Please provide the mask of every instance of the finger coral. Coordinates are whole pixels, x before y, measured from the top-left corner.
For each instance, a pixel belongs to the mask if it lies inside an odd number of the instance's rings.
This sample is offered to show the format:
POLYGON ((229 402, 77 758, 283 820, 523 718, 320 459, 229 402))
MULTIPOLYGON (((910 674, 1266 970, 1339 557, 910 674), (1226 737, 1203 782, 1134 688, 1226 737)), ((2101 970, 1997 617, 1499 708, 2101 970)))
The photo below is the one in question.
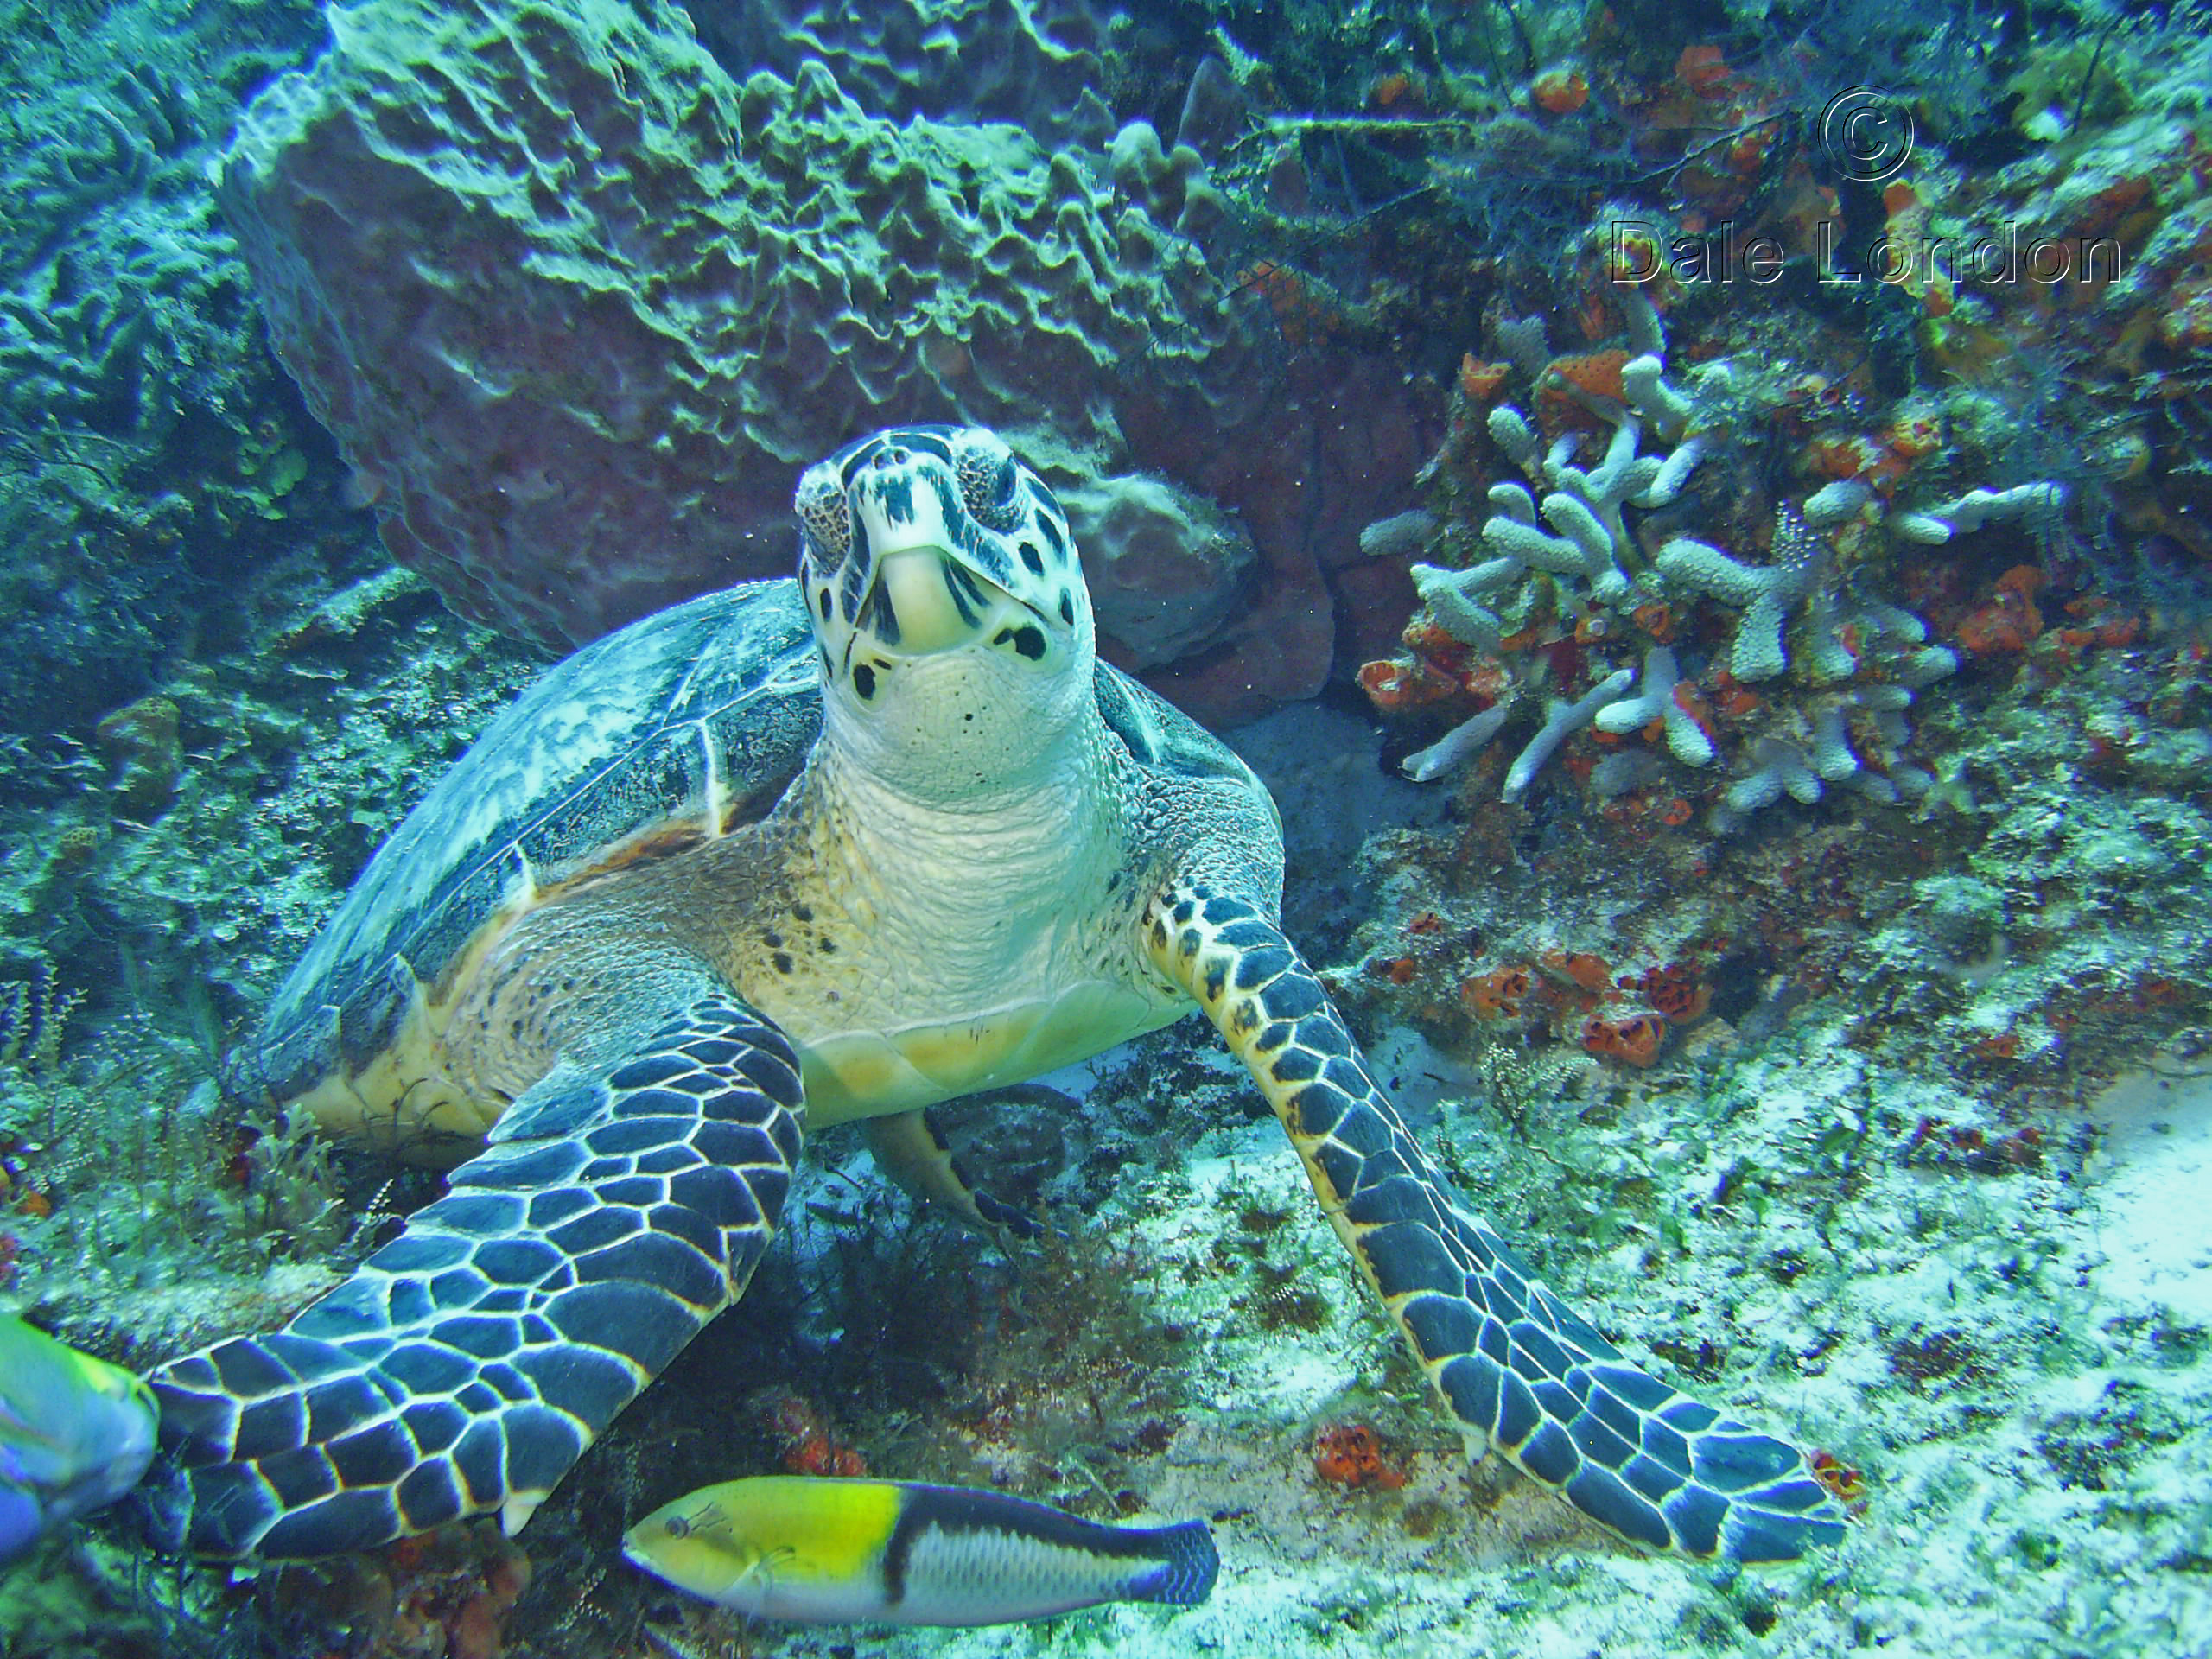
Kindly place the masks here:
MULTIPOLYGON (((1973 491, 1911 511, 1891 511, 1942 443, 1942 427, 1923 399, 1903 398, 1863 442, 1830 429, 1840 405, 1824 377, 1764 377, 1748 361, 1707 360, 1680 381, 1669 373, 1662 318, 1648 296, 1605 296, 1630 345, 1570 358, 1552 354, 1534 318, 1496 321, 1496 348, 1535 391, 1535 419, 1511 401, 1470 402, 1462 417, 1508 465, 1506 478, 1476 468, 1484 555, 1460 567, 1416 563, 1410 571, 1424 610, 1404 635, 1411 656, 1363 670, 1362 683, 1385 709, 1401 685, 1483 687, 1483 706, 1403 763, 1417 782, 1443 777, 1539 707, 1544 715, 1504 774, 1504 798, 1522 799, 1550 756, 1580 729, 1594 726, 1599 743, 1569 757, 1574 777, 1618 819, 1675 828, 1697 817, 1726 831, 1784 798, 1810 804, 1838 784, 1884 803, 1916 796, 1928 775, 1904 757, 1913 693, 1955 671, 1959 654, 1929 641, 1927 624, 1881 591, 1897 568, 1897 550, 2006 520, 2041 521, 2063 501, 2055 484, 1973 491), (1745 556, 1745 514, 1703 468, 1717 456, 1738 473, 1770 423, 1787 428, 1803 397, 1814 430, 1800 468, 1811 487, 1773 500, 1764 556, 1745 556), (1690 531, 1717 512, 1730 520, 1729 534, 1707 538, 1690 531), (1641 667, 1630 670, 1618 653, 1642 643, 1641 667)), ((2029 594, 2004 588, 1959 630, 1967 651, 2021 649, 2037 628, 2029 594)), ((1427 541, 1440 552, 1465 543, 1447 519, 1427 541)), ((1458 453, 1447 446, 1428 470, 1433 479, 1458 453)))
POLYGON ((1594 722, 1599 730, 1618 734, 1635 732, 1656 721, 1661 723, 1669 750, 1684 764, 1701 766, 1710 764, 1715 757, 1710 732, 1688 694, 1694 690, 1681 683, 1675 653, 1662 645, 1654 645, 1645 652, 1638 695, 1604 705, 1595 713, 1594 722))
POLYGON ((1614 702, 1633 680, 1632 671, 1623 669, 1608 677, 1576 700, 1552 699, 1548 702, 1544 721, 1510 767, 1502 794, 1510 802, 1523 794, 1541 768, 1568 735, 1591 723, 1600 709, 1614 702))
POLYGON ((1763 567, 1747 566, 1702 542, 1678 537, 1662 549, 1655 562, 1661 574, 1689 588, 1708 594, 1745 611, 1731 648, 1729 670, 1738 682, 1756 683, 1778 677, 1788 664, 1783 640, 1786 620, 1800 605, 1812 605, 1816 640, 1813 653, 1816 670, 1829 678, 1847 677, 1855 664, 1839 639, 1828 593, 1822 584, 1829 550, 1797 515, 1785 512, 1777 518, 1771 563, 1763 567))
POLYGON ((1897 515, 1890 521, 1891 530, 1909 540, 1934 545, 1947 542, 1955 536, 1977 531, 1990 524, 2010 519, 2050 516, 2063 504, 2063 492, 2057 484, 2043 480, 1995 492, 1978 487, 1950 500, 1897 515))

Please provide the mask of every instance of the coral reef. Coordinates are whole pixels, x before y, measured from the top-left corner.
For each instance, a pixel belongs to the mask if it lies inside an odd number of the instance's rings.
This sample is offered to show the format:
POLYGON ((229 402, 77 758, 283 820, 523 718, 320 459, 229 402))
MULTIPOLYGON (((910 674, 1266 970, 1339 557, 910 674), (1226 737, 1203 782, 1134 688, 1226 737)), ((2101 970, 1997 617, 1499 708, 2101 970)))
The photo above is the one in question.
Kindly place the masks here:
MULTIPOLYGON (((458 620, 372 545, 370 517, 434 488, 576 555, 536 426, 501 459, 522 378, 498 353, 508 326, 634 327, 632 354, 570 353, 565 457, 664 429, 665 454, 619 455, 673 504, 607 533, 744 560, 718 533, 756 505, 779 571, 788 466, 880 395, 1030 427, 1078 512, 1122 656, 1210 714, 1245 714, 1357 677, 1249 731, 1293 849, 1289 915, 1414 1124, 1610 1337, 1696 1389, 1816 1433, 1819 1468, 1859 1521, 1822 1567, 1709 1577, 1617 1552, 1519 1482, 1465 1476, 1244 1083, 1186 1031, 957 1116, 962 1152, 1066 1235, 1010 1260, 914 1211, 834 1132, 759 1283, 510 1543, 479 1527, 352 1563, 227 1579, 149 1558, 118 1516, 76 1529, 0 1581, 0 1648, 118 1659, 497 1651, 562 1658, 819 1649, 660 1596, 615 1559, 621 1522, 702 1477, 785 1465, 1004 1484, 1094 1513, 1215 1516, 1227 1571, 1213 1606, 1188 1621, 1121 1608, 1038 1630, 853 1637, 882 1659, 1103 1650, 1613 1652, 2192 1653, 2209 1627, 2212 1313, 2195 1200, 2210 1179, 2212 606, 2207 48, 2166 9, 1840 4, 1414 7, 1176 3, 1133 21, 1021 0, 690 9, 723 72, 680 91, 647 63, 703 65, 672 10, 569 4, 423 9, 404 51, 369 6, 330 13, 384 68, 356 156, 388 219, 312 221, 343 287, 448 324, 440 474, 394 416, 351 476, 261 344, 257 296, 207 177, 239 106, 316 47, 316 7, 141 3, 6 10, 0 276, 0 1294, 93 1352, 138 1367, 306 1301, 432 1185, 222 1105, 207 1085, 220 1052, 426 779, 532 671, 528 652, 458 620), (1866 188, 1820 152, 1822 100, 1856 84, 1902 93, 1921 142, 1900 177, 1866 188), (1822 243, 1961 246, 2011 226, 2018 263, 1819 281, 1822 243), (535 181, 577 309, 531 311, 495 205, 535 181), (781 261, 682 289, 736 217, 781 261), (1783 250, 1777 281, 1722 280, 1728 227, 1783 250), (468 20, 529 16, 529 52, 467 61, 468 20), (792 342, 758 406, 715 355, 792 342), (726 117, 738 155, 625 144, 726 117), (972 330, 951 344, 900 332, 944 296, 972 330), (474 155, 499 159, 480 219, 454 207, 474 155), (448 280, 475 273, 495 296, 465 329, 448 280), (2064 283, 2029 274, 2037 240, 2068 255, 2064 283), (1531 759, 1552 708, 1589 706, 1531 759)), ((391 334, 293 352, 423 372, 391 334)), ((532 575, 518 532, 513 586, 598 596, 613 575, 532 575)))
MULTIPOLYGON (((2012 522, 2047 534, 2063 503, 2063 488, 2047 480, 1898 508, 1914 474, 1891 450, 1816 438, 1806 470, 1843 473, 1774 507, 1765 561, 1751 564, 1681 531, 1700 508, 1719 509, 1719 498, 1699 487, 1700 467, 1737 476, 1734 452, 1761 439, 1766 418, 1802 372, 1712 356, 1681 388, 1668 379, 1662 321, 1646 293, 1612 276, 1607 297, 1637 351, 1554 357, 1533 319, 1497 321, 1497 344, 1530 372, 1538 417, 1506 401, 1491 401, 1481 427, 1495 453, 1547 492, 1539 501, 1514 478, 1488 484, 1481 539, 1491 557, 1459 569, 1415 563, 1411 574, 1427 612, 1406 630, 1414 660, 1361 671, 1371 696, 1388 708, 1413 683, 1465 690, 1486 706, 1403 763, 1416 780, 1433 779, 1466 762, 1563 668, 1584 686, 1574 697, 1545 696, 1541 719, 1504 774, 1503 798, 1517 801, 1568 736, 1592 725, 1617 747, 1585 769, 1592 798, 1711 798, 1713 826, 1732 830, 1784 798, 1810 804, 1839 782, 1878 802, 1918 799, 1929 774, 1906 757, 1912 695, 1956 671, 1958 652, 1929 643, 1927 624, 1883 594, 1898 543, 1926 546, 2012 522), (1687 677, 1681 655, 1703 644, 1684 627, 1703 598, 1736 613, 1726 649, 1697 649, 1687 677), (1643 639, 1640 689, 1624 696, 1637 671, 1607 666, 1615 648, 1643 639), (1714 769, 1724 783, 1671 772, 1657 747, 1624 742, 1648 732, 1677 768, 1714 769), (1587 469, 1578 458, 1602 442, 1602 454, 1587 469), (1644 453, 1647 432, 1667 447, 1644 453)), ((1465 406, 1459 435, 1428 464, 1432 480, 1469 463, 1474 410, 1465 406)), ((1480 388, 1493 399, 1511 377, 1500 373, 1480 388)))
POLYGON ((1116 659, 1154 668, 1211 645, 1214 660, 1155 683, 1221 717, 1313 693, 1326 671, 1334 628, 1316 550, 1351 540, 1379 499, 1368 479, 1413 423, 1370 373, 1374 432, 1326 441, 1328 474, 1285 504, 1270 499, 1310 467, 1320 410, 1275 392, 1276 371, 1192 240, 1206 194, 1192 151, 1125 130, 1109 157, 974 120, 874 112, 833 72, 819 56, 732 78, 700 48, 679 11, 380 0, 332 10, 334 48, 308 71, 279 79, 251 106, 227 159, 222 197, 257 276, 277 350, 340 445, 391 550, 465 613, 551 647, 581 642, 677 597, 788 568, 784 519, 791 467, 880 419, 982 421, 1002 430, 1055 481, 1078 482, 1076 533, 1098 553, 1100 608, 1116 659), (1265 556, 1262 591, 1243 604, 1252 555, 1241 535, 1192 531, 1221 515, 1192 491, 1238 508, 1265 556), (417 95, 424 80, 456 89, 435 105, 417 95))
POLYGON ((0 410, 22 428, 83 428, 111 441, 156 449, 192 441, 178 427, 225 420, 225 402, 265 378, 266 362, 239 321, 245 308, 245 273, 200 183, 235 110, 235 93, 304 54, 316 37, 315 9, 303 3, 210 8, 160 3, 118 9, 81 35, 26 7, 10 21, 6 60, 13 93, 0 124, 10 210, 0 229, 0 410))
POLYGON ((1194 315, 1204 273, 1139 215, 1116 227, 1100 217, 1079 163, 1053 163, 1018 130, 918 121, 904 128, 861 111, 818 62, 734 81, 700 49, 679 13, 386 3, 334 10, 334 48, 308 72, 275 82, 250 111, 226 164, 224 200, 258 273, 276 345, 378 505, 385 542, 465 612, 548 645, 575 644, 691 591, 784 571, 790 470, 894 406, 911 418, 981 418, 1036 437, 1032 450, 1093 459, 1103 435, 1081 400, 1115 359, 1149 349, 1155 320, 1194 315), (426 79, 467 90, 442 106, 424 106, 415 90, 426 79))
POLYGON ((303 0, 266 5, 150 3, 70 10, 11 6, 0 39, 0 722, 16 734, 84 733, 99 715, 150 690, 149 670, 216 605, 226 561, 269 538, 270 504, 283 494, 265 462, 312 428, 267 353, 251 311, 248 275, 217 212, 205 177, 233 117, 237 93, 311 48, 317 10, 303 0))
POLYGON ((1049 148, 1071 142, 1096 148, 1112 137, 1117 124, 1100 93, 1106 20, 1085 0, 897 0, 862 10, 814 0, 763 4, 736 0, 697 0, 687 8, 702 41, 735 77, 764 68, 791 80, 803 61, 816 60, 828 67, 839 86, 869 110, 900 124, 917 116, 972 124, 1006 123, 1020 127, 1049 148))
MULTIPOLYGON (((1942 1543, 1943 1569, 1871 1532, 1843 1571, 1844 1592, 1898 1632, 1947 1628, 1941 1583, 1970 1583, 2005 1609, 1999 1652, 2044 1652, 2031 1627, 2045 1616, 2100 1643, 2166 1644, 2204 1608, 2191 1573, 2150 1565, 2200 1548, 2185 1490, 2204 1457, 2152 1402, 2165 1390, 2203 1397, 2203 1273, 2117 1266, 2172 1216, 2204 1154, 2203 1043, 2212 995, 2200 892, 2170 888, 2163 874, 2212 834, 2201 774, 2183 801, 2149 785, 2184 753, 2207 754, 2201 731, 2145 729, 2101 763, 2101 711, 2160 682, 2120 654, 2079 660, 2056 682, 2024 663, 2001 694, 1955 721, 1938 712, 1944 743, 1970 743, 1972 789, 1916 823, 1898 812, 1765 841, 1678 849, 1668 836, 1625 840, 1603 819, 1560 821, 1535 865, 1481 857, 1478 831, 1378 838, 1370 848, 1395 900, 1367 931, 1364 970, 1343 976, 1340 993, 1379 1020, 1395 1012, 1507 1083, 1463 1125, 1469 1173, 1556 1217, 1549 1234, 1613 1241, 1630 1304, 1652 1259, 1707 1264, 1706 1294, 1681 1302, 1656 1350, 1688 1374, 1714 1377, 1748 1360, 1842 1405, 1824 1444, 1833 1482, 1870 1517, 1907 1513, 1942 1543), (2083 1593, 2077 1572, 2127 1559, 2145 1574, 2120 1599, 2083 1593), (2089 1240, 2095 1288, 2054 1306, 2070 1239, 2089 1240), (2147 1053, 2138 1106, 2082 1105, 2147 1053), (1669 1023, 1648 1065, 1612 1042, 1648 1014, 1669 1023), (2169 1125, 2159 1146, 2131 1138, 2140 1111, 2169 1125), (1516 1079, 1532 1053, 1560 1071, 1532 1089, 1516 1079), (1578 1079, 1567 1056, 1587 1046, 1605 1070, 1578 1079), (2114 1149, 2085 1163, 2093 1125, 2114 1149)), ((1794 1589, 1767 1644, 1812 1652, 1829 1610, 1822 1592, 1794 1589)), ((1653 1633, 1630 1644, 1689 1652, 1693 1638, 1653 1633)))

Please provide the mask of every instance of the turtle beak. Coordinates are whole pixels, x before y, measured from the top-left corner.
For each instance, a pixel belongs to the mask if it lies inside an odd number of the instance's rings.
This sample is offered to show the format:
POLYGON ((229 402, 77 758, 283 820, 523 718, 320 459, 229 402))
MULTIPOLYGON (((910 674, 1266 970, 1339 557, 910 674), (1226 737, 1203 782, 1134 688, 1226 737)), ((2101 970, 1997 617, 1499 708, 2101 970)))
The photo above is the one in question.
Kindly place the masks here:
POLYGON ((862 609, 883 644, 907 655, 923 656, 954 648, 972 640, 995 607, 992 599, 1006 597, 993 586, 976 578, 942 549, 914 546, 880 558, 871 604, 862 609))
POLYGON ((920 461, 893 447, 873 457, 845 481, 850 532, 846 569, 859 566, 865 586, 855 607, 844 655, 849 666, 872 654, 887 660, 916 660, 983 645, 1000 645, 1033 662, 1046 659, 1048 635, 1039 613, 990 575, 975 550, 980 531, 963 508, 958 486, 940 460, 925 456, 920 461))
POLYGON ((1034 630, 1034 615, 1029 607, 940 545, 908 546, 878 558, 874 577, 858 612, 856 634, 868 635, 874 648, 885 655, 912 659, 953 651, 1025 627, 1034 630))
POLYGON ((849 495, 855 540, 874 560, 873 579, 855 620, 881 649, 911 658, 934 654, 970 643, 1012 597, 975 572, 953 550, 958 541, 946 518, 946 503, 937 486, 905 469, 880 465, 856 478, 849 495))

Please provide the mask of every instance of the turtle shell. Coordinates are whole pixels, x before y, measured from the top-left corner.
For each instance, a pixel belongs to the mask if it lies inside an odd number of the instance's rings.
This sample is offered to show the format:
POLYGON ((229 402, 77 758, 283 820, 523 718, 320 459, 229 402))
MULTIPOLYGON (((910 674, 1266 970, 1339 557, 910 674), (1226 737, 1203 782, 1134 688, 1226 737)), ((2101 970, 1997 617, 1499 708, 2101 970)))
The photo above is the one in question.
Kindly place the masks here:
POLYGON ((300 1096, 334 1072, 358 1073, 392 1043, 420 987, 431 987, 500 910, 590 868, 642 836, 669 837, 676 846, 765 815, 801 767, 820 730, 821 707, 811 632, 796 582, 784 579, 742 585, 666 608, 594 643, 555 666, 491 723, 378 849, 270 1006, 256 1034, 233 1058, 226 1084, 236 1096, 282 1102, 300 1096))

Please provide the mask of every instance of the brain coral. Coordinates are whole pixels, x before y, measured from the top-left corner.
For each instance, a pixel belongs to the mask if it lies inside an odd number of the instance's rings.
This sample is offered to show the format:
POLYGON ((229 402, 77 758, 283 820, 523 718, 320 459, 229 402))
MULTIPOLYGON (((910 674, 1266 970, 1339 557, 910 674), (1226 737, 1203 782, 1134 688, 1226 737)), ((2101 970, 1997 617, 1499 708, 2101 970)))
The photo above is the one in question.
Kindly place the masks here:
POLYGON ((876 0, 857 6, 846 0, 691 0, 686 8, 703 42, 724 66, 767 69, 790 79, 808 58, 827 65, 841 87, 874 112, 902 122, 916 113, 941 120, 1011 122, 1048 141, 1076 140, 1103 145, 1114 131, 1114 119, 1096 89, 1103 79, 1098 48, 1105 31, 1086 0, 876 0))
POLYGON ((1091 550, 1105 652, 1205 718, 1232 721, 1319 690, 1337 639, 1338 599, 1401 619, 1410 595, 1402 565, 1360 564, 1358 528, 1398 505, 1426 446, 1401 373, 1384 362, 1292 361, 1205 259, 1199 239, 1221 207, 1194 153, 1142 141, 1047 153, 1016 125, 871 114, 815 59, 734 80, 700 45, 681 10, 647 0, 375 0, 327 9, 333 45, 312 67, 274 80, 249 108, 226 159, 220 194, 261 289, 275 346, 376 505, 385 543, 465 613, 559 650, 691 593, 788 569, 787 499, 797 467, 887 420, 970 420, 998 427, 1071 499, 1077 534, 1091 550))
POLYGON ((1217 344, 1227 327, 1198 256, 1134 208, 1120 212, 1077 162, 1045 155, 1015 127, 887 122, 863 112, 817 64, 734 83, 696 44, 681 15, 664 7, 379 1, 330 10, 334 48, 309 70, 276 80, 251 106, 226 162, 223 198, 260 281, 276 346, 380 509, 386 543, 465 613, 556 647, 585 639, 682 594, 789 566, 788 499, 795 467, 884 419, 978 419, 999 426, 1045 467, 1087 476, 1107 470, 1118 441, 1105 391, 1128 362, 1170 378, 1217 344))

